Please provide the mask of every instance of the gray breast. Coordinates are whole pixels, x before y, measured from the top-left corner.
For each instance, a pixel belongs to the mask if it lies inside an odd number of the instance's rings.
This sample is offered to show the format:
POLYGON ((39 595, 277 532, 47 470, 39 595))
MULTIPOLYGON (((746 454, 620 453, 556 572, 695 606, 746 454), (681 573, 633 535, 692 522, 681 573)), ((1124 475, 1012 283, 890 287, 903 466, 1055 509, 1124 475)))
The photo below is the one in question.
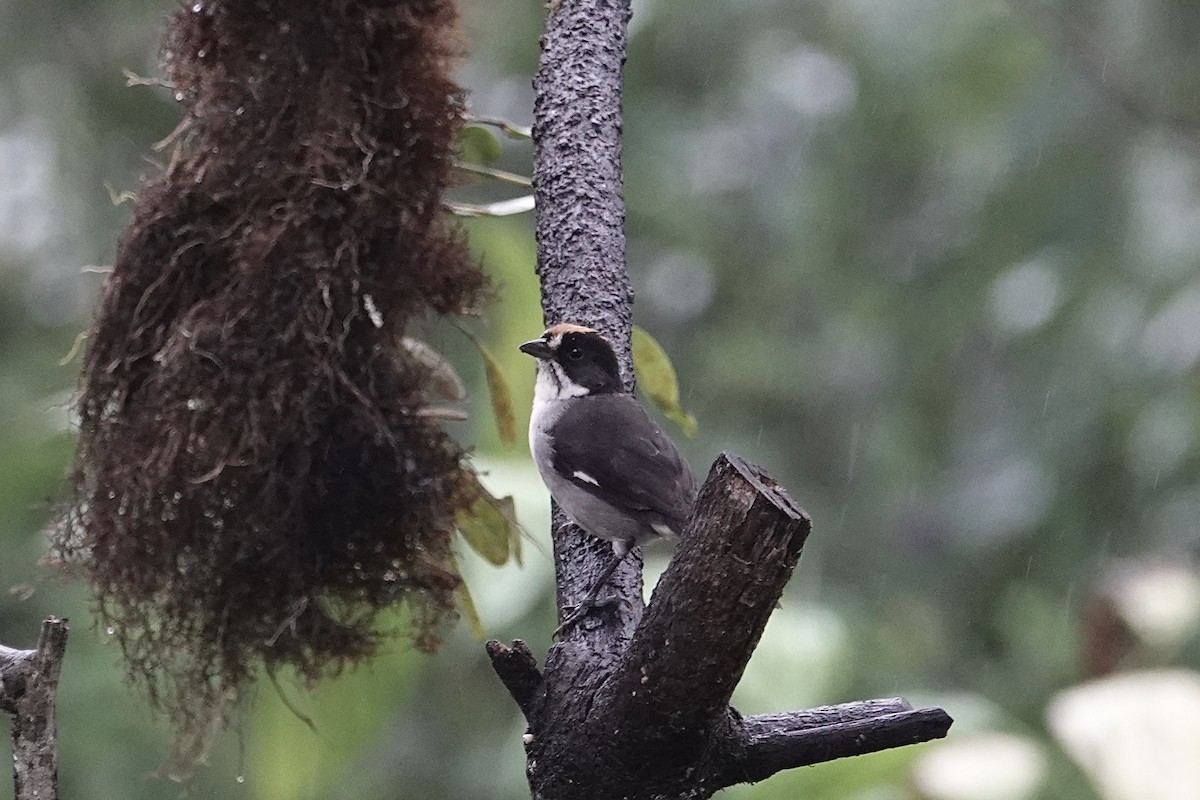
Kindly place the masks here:
POLYGON ((549 432, 562 414, 564 402, 557 400, 540 400, 535 403, 529 430, 529 442, 532 456, 542 478, 554 499, 570 519, 590 534, 602 539, 640 544, 655 536, 655 531, 645 522, 626 513, 560 476, 553 467, 554 454, 549 432))

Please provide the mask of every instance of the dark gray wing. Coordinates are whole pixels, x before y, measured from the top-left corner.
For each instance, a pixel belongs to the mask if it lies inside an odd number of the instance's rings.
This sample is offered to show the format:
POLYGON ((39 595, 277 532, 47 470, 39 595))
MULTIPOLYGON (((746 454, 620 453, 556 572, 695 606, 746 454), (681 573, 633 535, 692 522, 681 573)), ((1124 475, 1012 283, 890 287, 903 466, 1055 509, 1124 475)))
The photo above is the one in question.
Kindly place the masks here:
POLYGON ((648 513, 665 521, 678 533, 690 514, 697 490, 694 475, 673 442, 664 434, 635 399, 630 395, 604 394, 571 404, 553 425, 554 469, 574 485, 625 511, 648 513))

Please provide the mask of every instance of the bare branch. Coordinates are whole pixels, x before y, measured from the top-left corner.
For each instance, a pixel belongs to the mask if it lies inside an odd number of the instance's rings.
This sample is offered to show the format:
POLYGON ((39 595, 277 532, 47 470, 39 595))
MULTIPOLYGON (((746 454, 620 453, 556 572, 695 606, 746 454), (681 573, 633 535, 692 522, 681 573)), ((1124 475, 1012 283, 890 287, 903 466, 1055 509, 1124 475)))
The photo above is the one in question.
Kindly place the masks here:
POLYGON ((532 184, 531 179, 522 175, 457 159, 454 163, 455 169, 519 186, 529 188, 532 184))
POLYGON ((953 720, 941 708, 924 708, 812 726, 811 711, 748 719, 743 722, 745 754, 729 768, 722 780, 723 785, 762 780, 782 770, 913 744, 945 736, 953 720))
POLYGON ((749 737, 781 729, 799 730, 849 722, 913 710, 911 704, 903 697, 895 697, 853 702, 798 711, 754 715, 741 719, 741 727, 749 737))
POLYGON ((727 453, 717 458, 701 490, 692 518, 621 663, 602 695, 614 716, 623 719, 628 747, 644 748, 636 732, 656 737, 667 727, 701 736, 721 715, 798 560, 812 524, 808 516, 763 470, 727 453))
POLYGON ((2 681, 0 707, 11 716, 12 728, 15 800, 54 800, 58 797, 57 776, 57 742, 55 712, 57 686, 66 646, 69 627, 66 619, 49 617, 43 623, 37 648, 29 651, 0 647, 0 677, 2 681))
POLYGON ((511 138, 528 139, 532 138, 532 130, 527 126, 520 125, 511 121, 497 116, 468 114, 465 119, 466 123, 496 127, 511 138))
POLYGON ((492 640, 486 643, 486 650, 491 659, 493 668, 525 716, 529 718, 533 698, 542 685, 542 675, 537 666, 536 660, 527 644, 521 640, 515 640, 510 648, 498 641, 492 640))

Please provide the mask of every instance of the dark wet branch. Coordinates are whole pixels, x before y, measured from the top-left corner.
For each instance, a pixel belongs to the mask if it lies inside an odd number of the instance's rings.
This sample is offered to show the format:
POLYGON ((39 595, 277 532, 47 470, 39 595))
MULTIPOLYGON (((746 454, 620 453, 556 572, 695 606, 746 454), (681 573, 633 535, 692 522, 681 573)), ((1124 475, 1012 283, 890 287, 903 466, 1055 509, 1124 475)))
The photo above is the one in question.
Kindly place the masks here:
MULTIPOLYGON (((699 732, 720 718, 798 561, 812 524, 806 513, 761 469, 728 452, 716 460, 702 488, 692 518, 621 663, 602 695, 615 716, 624 720, 627 730, 655 732, 668 723, 674 728, 699 732)), ((630 736, 630 747, 641 746, 630 736)))
POLYGON ((911 704, 903 697, 895 697, 853 702, 798 711, 763 714, 742 718, 741 726, 744 733, 751 737, 761 734, 768 734, 779 729, 798 730, 856 721, 888 714, 893 714, 913 710, 911 704))
MULTIPOLYGON (((792 712, 743 717, 728 706, 729 699, 794 568, 810 528, 809 518, 776 482, 757 467, 726 453, 713 464, 685 533, 642 618, 623 650, 588 648, 596 639, 581 637, 552 647, 542 674, 524 643, 487 645, 495 669, 529 721, 526 744, 531 786, 536 797, 606 800, 684 796, 700 799, 734 783, 759 780, 786 769, 943 737, 952 721, 940 708, 914 710, 903 698, 888 698, 792 712)), ((597 626, 614 647, 622 642, 610 623, 597 626)))
POLYGON ((528 719, 530 705, 537 691, 541 687, 542 677, 535 658, 526 643, 516 639, 510 648, 496 640, 486 642, 486 649, 495 671, 523 713, 528 719))
MULTIPOLYGON (((808 517, 765 472, 735 456, 724 455, 714 464, 688 528, 647 609, 642 603, 640 558, 626 558, 607 588, 614 601, 568 629, 563 640, 550 649, 541 673, 524 643, 487 644, 493 667, 529 722, 525 742, 529 785, 538 800, 633 800, 674 797, 702 800, 727 785, 768 776, 781 769, 942 736, 950 720, 940 709, 915 711, 898 698, 744 719, 727 703, 797 562, 810 526, 808 517)), ((535 84, 534 169, 538 263, 545 323, 574 322, 598 328, 616 344, 627 388, 633 388, 629 346, 632 296, 626 271, 621 166, 621 76, 627 38, 629 0, 552 0, 535 84)), ((583 534, 556 509, 552 525, 559 617, 582 596, 612 555, 608 544, 583 534)))
MULTIPOLYGON (((626 271, 625 218, 621 156, 621 91, 630 7, 629 0, 557 0, 549 12, 538 69, 534 79, 535 96, 533 138, 537 271, 542 283, 542 304, 545 324, 572 322, 598 328, 615 344, 627 388, 632 389, 633 373, 629 346, 632 321, 632 287, 626 271)), ((611 547, 582 533, 556 510, 552 524, 560 622, 585 593, 611 558, 611 547)), ((616 652, 631 632, 642 609, 641 559, 635 554, 622 562, 609 583, 610 593, 621 600, 608 606, 601 617, 618 620, 616 626, 575 625, 567 633, 568 640, 585 641, 588 650, 616 652)))
POLYGON ((948 714, 940 708, 908 709, 885 713, 869 708, 871 702, 891 702, 887 701, 871 701, 862 704, 864 716, 856 717, 853 713, 844 715, 842 719, 821 724, 819 714, 814 717, 814 710, 746 718, 741 725, 744 738, 744 755, 729 768, 722 780, 724 785, 762 780, 780 771, 927 741, 945 736, 952 722, 948 714))

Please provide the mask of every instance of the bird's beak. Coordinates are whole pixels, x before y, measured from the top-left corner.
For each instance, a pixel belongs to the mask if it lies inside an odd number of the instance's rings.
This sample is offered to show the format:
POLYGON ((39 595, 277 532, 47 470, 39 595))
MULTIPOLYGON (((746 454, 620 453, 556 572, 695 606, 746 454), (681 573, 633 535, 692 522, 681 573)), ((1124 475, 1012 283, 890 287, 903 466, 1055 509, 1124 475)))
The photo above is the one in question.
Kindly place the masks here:
POLYGON ((524 353, 539 359, 550 359, 553 355, 553 351, 547 341, 543 338, 539 338, 521 344, 518 349, 524 353))

